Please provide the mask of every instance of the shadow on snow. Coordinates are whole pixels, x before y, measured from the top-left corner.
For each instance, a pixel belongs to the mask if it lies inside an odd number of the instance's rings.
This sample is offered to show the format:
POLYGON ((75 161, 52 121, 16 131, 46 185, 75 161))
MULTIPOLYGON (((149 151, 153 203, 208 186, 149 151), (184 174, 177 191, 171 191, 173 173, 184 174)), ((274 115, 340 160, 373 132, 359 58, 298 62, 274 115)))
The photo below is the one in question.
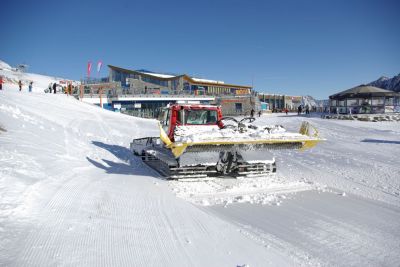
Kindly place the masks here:
POLYGON ((380 143, 395 144, 400 144, 400 141, 383 140, 376 139, 365 139, 360 142, 375 143, 380 143))
POLYGON ((134 156, 130 150, 125 147, 120 146, 116 145, 111 145, 96 141, 92 141, 92 144, 110 152, 122 162, 115 162, 108 160, 104 159, 100 162, 92 159, 88 157, 86 157, 88 161, 98 168, 102 169, 106 171, 106 173, 114 174, 135 175, 149 175, 153 176, 152 172, 138 159, 134 156))

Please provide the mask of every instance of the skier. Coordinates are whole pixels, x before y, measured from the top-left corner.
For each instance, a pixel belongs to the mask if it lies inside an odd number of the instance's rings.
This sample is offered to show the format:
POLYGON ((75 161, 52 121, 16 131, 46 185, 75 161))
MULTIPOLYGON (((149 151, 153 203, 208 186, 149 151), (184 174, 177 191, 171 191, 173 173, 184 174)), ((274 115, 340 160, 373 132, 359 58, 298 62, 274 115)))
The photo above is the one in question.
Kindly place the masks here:
POLYGON ((258 112, 258 116, 260 117, 262 113, 261 110, 258 112))
POLYGON ((3 80, 3 76, 0 76, 0 90, 2 90, 3 80))
POLYGON ((31 81, 29 84, 29 92, 32 92, 32 86, 33 82, 31 81))
MULTIPOLYGON (((53 91, 55 95, 56 93, 56 83, 53 83, 53 91)), ((51 92, 50 91, 50 93, 51 93, 51 92)))
POLYGON ((23 90, 22 89, 22 82, 20 79, 18 83, 19 87, 19 91, 23 90))
POLYGON ((255 112, 255 110, 253 108, 251 111, 251 116, 253 119, 255 112))
POLYGON ((310 113, 309 108, 308 104, 307 106, 306 104, 306 114, 309 114, 310 113))
POLYGON ((286 107, 285 110, 284 110, 286 114, 287 116, 288 114, 288 109, 286 107))

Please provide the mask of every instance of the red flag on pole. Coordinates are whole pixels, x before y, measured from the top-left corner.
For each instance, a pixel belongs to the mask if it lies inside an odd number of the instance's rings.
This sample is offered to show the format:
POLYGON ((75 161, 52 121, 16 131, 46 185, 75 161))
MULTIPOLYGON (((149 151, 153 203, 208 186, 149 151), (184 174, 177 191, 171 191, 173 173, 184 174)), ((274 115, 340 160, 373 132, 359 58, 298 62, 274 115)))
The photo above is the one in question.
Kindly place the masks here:
POLYGON ((90 77, 91 67, 92 67, 92 63, 93 62, 89 61, 87 67, 87 76, 90 77))

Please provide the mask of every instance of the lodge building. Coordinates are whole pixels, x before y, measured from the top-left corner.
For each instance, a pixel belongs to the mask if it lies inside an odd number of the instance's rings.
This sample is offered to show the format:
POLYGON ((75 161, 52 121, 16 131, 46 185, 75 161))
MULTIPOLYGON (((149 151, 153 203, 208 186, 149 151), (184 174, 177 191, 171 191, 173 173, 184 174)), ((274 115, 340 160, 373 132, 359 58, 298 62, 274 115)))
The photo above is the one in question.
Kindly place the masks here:
POLYGON ((82 81, 82 89, 79 97, 86 102, 91 103, 116 112, 121 112, 135 116, 156 118, 161 109, 169 104, 176 103, 209 104, 215 104, 223 106, 224 115, 241 115, 250 114, 251 109, 257 109, 259 105, 259 101, 254 101, 255 97, 251 86, 228 84, 222 81, 212 80, 197 78, 184 74, 179 75, 173 74, 165 74, 157 73, 145 70, 130 70, 118 67, 109 64, 109 77, 97 81, 94 79, 82 81))
POLYGON ((203 79, 193 77, 186 74, 175 75, 173 74, 162 74, 144 70, 130 70, 118 67, 112 65, 108 65, 110 71, 109 76, 109 80, 112 82, 120 82, 122 87, 129 88, 130 92, 134 94, 151 94, 172 95, 183 94, 206 95, 211 95, 215 96, 220 95, 247 95, 251 94, 252 87, 250 86, 227 84, 222 81, 203 79))

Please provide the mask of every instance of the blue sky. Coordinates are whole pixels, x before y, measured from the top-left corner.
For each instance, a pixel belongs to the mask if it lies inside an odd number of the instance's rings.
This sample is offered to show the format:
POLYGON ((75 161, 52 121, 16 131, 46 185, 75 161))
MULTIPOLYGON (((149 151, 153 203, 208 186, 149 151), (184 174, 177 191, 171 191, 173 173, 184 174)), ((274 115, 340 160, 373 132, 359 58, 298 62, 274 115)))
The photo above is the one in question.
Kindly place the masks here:
MULTIPOLYGON (((143 68, 160 72, 184 73, 204 78, 222 80, 228 83, 253 85, 256 91, 293 95, 311 95, 319 99, 325 99, 331 94, 378 78, 383 75, 391 77, 400 73, 400 1, 392 0, 339 0, 335 1, 293 0, 255 1, 236 0, 224 1, 121 1, 117 0, 109 1, 39 1, 2 0, 1 15, 0 59, 12 65, 23 63, 30 65, 30 72, 52 75, 74 79, 80 79, 85 76, 87 62, 101 60, 106 64, 135 69, 143 68)), ((106 77, 108 68, 104 68, 100 74, 106 77)))

